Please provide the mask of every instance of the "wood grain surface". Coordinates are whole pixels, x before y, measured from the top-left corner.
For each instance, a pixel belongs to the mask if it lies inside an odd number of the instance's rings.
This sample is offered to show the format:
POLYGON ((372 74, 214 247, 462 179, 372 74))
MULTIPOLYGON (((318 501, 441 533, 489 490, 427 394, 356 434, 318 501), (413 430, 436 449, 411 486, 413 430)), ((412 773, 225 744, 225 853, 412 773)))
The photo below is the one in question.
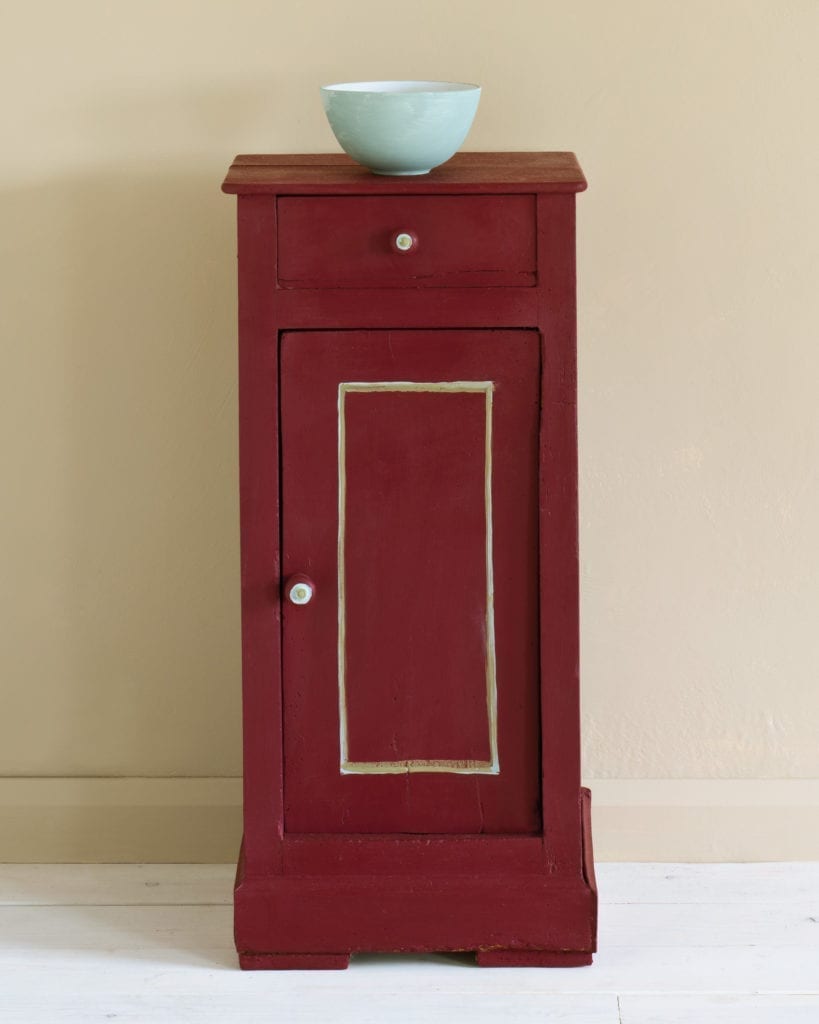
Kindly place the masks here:
POLYGON ((223 191, 233 194, 271 193, 326 194, 364 193, 372 194, 481 193, 491 192, 528 193, 543 191, 575 193, 586 189, 586 181, 574 154, 566 152, 459 153, 425 176, 387 177, 375 175, 343 154, 300 154, 239 155, 231 166, 223 184, 223 191))

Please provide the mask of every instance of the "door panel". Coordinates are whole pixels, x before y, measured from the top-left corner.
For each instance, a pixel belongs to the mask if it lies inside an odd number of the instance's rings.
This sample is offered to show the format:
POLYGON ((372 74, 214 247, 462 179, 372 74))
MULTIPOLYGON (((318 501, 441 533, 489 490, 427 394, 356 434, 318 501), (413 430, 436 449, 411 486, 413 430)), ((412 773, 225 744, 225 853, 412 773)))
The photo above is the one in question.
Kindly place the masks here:
POLYGON ((486 509, 485 505, 487 396, 492 394, 484 384, 381 383, 341 384, 339 418, 345 469, 340 475, 339 621, 345 643, 340 648, 342 771, 366 773, 405 772, 410 769, 491 768, 495 696, 494 645, 487 645, 488 594, 486 509))
POLYGON ((285 826, 289 832, 532 832, 539 828, 537 585, 537 444, 539 413, 539 336, 531 330, 495 331, 290 332, 282 336, 281 368, 283 573, 306 573, 316 582, 315 598, 306 606, 285 605, 283 619, 285 826))

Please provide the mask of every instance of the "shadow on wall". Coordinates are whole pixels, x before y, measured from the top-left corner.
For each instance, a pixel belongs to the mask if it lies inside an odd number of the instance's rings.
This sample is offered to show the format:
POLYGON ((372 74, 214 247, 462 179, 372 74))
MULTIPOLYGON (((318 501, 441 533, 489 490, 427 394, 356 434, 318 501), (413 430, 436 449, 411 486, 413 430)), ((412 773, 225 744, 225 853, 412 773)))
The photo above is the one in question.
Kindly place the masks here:
POLYGON ((226 149, 223 160, 162 167, 121 165, 0 195, 0 210, 8 252, 4 274, 12 389, 4 447, 9 451, 13 492, 10 563, 18 588, 8 610, 10 705, 0 732, 0 773, 32 775, 235 775, 240 773, 240 697, 234 204, 218 190, 232 152, 226 149))

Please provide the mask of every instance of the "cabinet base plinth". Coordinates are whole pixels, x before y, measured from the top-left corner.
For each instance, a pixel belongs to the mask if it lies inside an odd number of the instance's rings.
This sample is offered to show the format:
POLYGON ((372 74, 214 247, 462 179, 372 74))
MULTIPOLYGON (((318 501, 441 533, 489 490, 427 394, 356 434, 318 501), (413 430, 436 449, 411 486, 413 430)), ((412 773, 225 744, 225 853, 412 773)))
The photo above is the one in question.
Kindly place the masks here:
POLYGON ((302 837, 282 841, 283 871, 269 867, 249 873, 243 846, 234 890, 235 940, 243 970, 346 969, 352 953, 392 953, 475 952, 477 965, 489 967, 577 967, 591 964, 596 945, 597 897, 591 841, 591 793, 583 787, 580 793, 582 860, 580 873, 551 874, 545 870, 540 837, 302 837))
POLYGON ((246 970, 343 970, 349 966, 350 954, 311 954, 295 953, 291 954, 275 953, 262 954, 248 953, 239 953, 239 960, 241 969, 246 970))
POLYGON ((477 950, 476 955, 476 963, 482 967, 573 967, 586 966, 592 964, 592 953, 581 951, 559 951, 496 949, 494 950, 477 950))

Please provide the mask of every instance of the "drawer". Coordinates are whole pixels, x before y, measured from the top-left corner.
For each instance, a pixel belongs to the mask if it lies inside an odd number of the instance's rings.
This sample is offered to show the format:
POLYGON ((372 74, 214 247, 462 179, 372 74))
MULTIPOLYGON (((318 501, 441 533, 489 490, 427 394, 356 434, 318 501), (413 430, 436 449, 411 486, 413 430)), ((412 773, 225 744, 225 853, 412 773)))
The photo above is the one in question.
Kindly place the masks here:
POLYGON ((536 223, 534 195, 521 195, 282 197, 278 200, 278 283, 282 288, 340 288, 534 286, 536 279, 536 223))

